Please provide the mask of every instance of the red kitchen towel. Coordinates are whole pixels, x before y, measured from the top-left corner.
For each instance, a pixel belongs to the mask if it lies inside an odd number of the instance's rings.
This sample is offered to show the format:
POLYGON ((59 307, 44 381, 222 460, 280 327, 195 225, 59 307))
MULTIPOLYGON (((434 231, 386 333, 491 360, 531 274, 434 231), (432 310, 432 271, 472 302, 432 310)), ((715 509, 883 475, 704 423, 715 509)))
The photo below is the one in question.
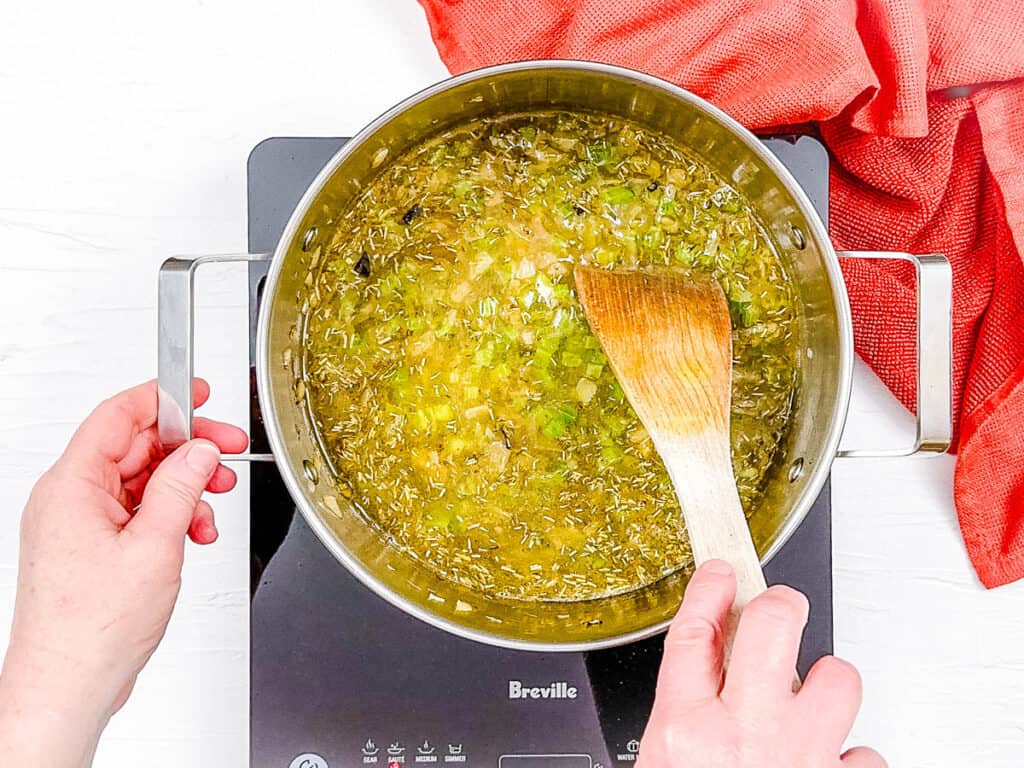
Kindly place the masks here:
MULTIPOLYGON (((421 0, 442 59, 453 73, 500 62, 534 58, 575 58, 602 61, 651 72, 707 98, 752 129, 813 122, 832 153, 831 235, 838 248, 944 252, 953 263, 955 411, 959 450, 954 493, 964 541, 981 581, 989 588, 1024 577, 1024 203, 1024 3, 1001 0, 690 0, 517 0, 421 0)), ((844 265, 854 316, 856 349, 907 407, 916 397, 913 275, 900 265, 854 261, 844 265)))

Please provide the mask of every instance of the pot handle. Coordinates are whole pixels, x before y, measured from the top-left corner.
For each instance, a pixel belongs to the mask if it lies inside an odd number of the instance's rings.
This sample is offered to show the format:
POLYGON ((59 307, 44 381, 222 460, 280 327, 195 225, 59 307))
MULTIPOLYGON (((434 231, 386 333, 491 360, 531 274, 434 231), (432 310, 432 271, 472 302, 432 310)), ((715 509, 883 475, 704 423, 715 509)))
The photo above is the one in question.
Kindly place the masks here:
POLYGON ((840 251, 836 254, 841 258, 894 259, 908 261, 915 265, 917 284, 917 431, 915 444, 911 447, 890 449, 850 449, 837 451, 839 457, 896 457, 924 453, 940 454, 946 452, 951 443, 953 430, 952 405, 952 270, 947 258, 940 254, 917 255, 900 252, 874 251, 840 251))
MULTIPOLYGON (((163 449, 169 453, 192 437, 193 409, 194 287, 194 276, 197 268, 203 264, 214 263, 263 261, 270 259, 273 254, 240 254, 236 255, 207 255, 195 257, 173 257, 166 260, 160 268, 158 280, 158 434, 163 449)), ((225 454, 221 461, 274 461, 273 454, 225 454)))

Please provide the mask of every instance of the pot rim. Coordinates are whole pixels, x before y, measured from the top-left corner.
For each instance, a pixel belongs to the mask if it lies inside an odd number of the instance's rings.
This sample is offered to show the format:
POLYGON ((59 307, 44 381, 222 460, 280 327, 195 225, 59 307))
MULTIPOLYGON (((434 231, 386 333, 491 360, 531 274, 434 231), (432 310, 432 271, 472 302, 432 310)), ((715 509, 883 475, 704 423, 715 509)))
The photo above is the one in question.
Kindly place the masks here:
MULTIPOLYGON (((273 297, 288 250, 309 207, 336 170, 353 151, 373 136, 380 127, 411 107, 453 87, 507 72, 559 70, 584 71, 633 81, 665 91, 727 127, 768 166, 799 205, 812 234, 822 250, 827 276, 835 298, 839 337, 838 347, 839 389, 822 455, 827 460, 816 462, 792 511, 761 559, 762 566, 772 559, 802 523, 829 475, 847 418, 852 381, 852 318, 847 291, 837 257, 826 228, 806 194, 780 160, 749 131, 729 115, 693 93, 660 78, 628 68, 603 63, 568 59, 540 59, 507 63, 476 69, 432 84, 392 106, 346 142, 315 177, 294 208, 274 250, 263 293, 273 297)), ((523 640, 463 626, 438 615, 390 590, 359 560, 349 552, 314 509, 291 467, 276 463, 293 501, 319 540, 346 569, 375 594, 410 615, 451 634, 498 647, 545 652, 575 652, 620 646, 651 637, 669 628, 670 619, 630 633, 593 641, 564 643, 523 640)), ((260 306, 257 327, 257 393, 271 452, 276 456, 287 455, 274 400, 271 395, 269 369, 269 315, 273 301, 263 301, 260 306)))

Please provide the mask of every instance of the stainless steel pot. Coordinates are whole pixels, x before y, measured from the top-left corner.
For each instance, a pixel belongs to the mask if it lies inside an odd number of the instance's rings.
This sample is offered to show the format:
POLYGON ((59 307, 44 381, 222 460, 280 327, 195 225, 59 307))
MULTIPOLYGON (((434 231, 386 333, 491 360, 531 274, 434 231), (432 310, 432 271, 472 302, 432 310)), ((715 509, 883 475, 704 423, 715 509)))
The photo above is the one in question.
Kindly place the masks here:
MULTIPOLYGON (((457 122, 481 116, 537 109, 589 110, 626 118, 673 136, 692 149, 752 202, 784 259, 803 307, 805 352, 800 388, 782 461, 778 462, 750 526, 763 563, 770 559, 796 529, 821 490, 837 452, 850 397, 853 351, 850 309, 836 254, 821 220, 787 170, 751 133, 713 106, 682 89, 645 74, 601 64, 570 61, 534 61, 497 66, 454 77, 418 93, 385 113, 346 144, 315 179, 296 207, 273 254, 169 259, 160 272, 159 433, 166 448, 173 448, 191 436, 192 288, 195 267, 208 261, 272 259, 258 322, 258 396, 273 455, 241 458, 275 460, 300 512, 321 541, 347 569, 383 598, 415 616, 455 634, 497 645, 542 651, 592 649, 630 642, 664 630, 678 607, 688 576, 678 573, 633 593, 584 602, 521 602, 488 597, 441 578, 390 546, 337 494, 315 438, 297 377, 303 330, 302 282, 320 254, 339 211, 344 211, 386 160, 457 122)), ((906 259, 916 264, 918 281, 918 432, 916 445, 903 451, 848 451, 844 455, 904 455, 920 451, 943 452, 951 437, 950 355, 951 272, 943 256, 894 253, 844 253, 846 257, 906 259)))

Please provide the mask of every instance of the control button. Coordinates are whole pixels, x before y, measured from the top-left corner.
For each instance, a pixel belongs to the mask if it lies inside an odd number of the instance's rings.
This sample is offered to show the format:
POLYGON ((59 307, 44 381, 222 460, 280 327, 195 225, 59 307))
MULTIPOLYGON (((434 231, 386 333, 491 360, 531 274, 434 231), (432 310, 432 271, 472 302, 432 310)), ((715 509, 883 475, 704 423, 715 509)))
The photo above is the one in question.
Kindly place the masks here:
POLYGON ((466 757, 463 751, 463 747, 462 743, 456 744, 449 743, 447 753, 444 757, 444 763, 466 763, 466 757))
POLYGON ((327 762, 322 756, 312 753, 304 753, 295 757, 289 765, 289 768, 329 768, 327 762))
POLYGON ((377 765, 379 749, 372 739, 367 739, 361 750, 362 754, 362 763, 365 765, 377 765))
POLYGON ((388 768, 400 768, 405 762, 405 748, 401 743, 396 741, 391 743, 387 748, 388 764, 388 768))
POLYGON ((624 750, 615 755, 616 759, 620 762, 635 762, 640 748, 640 742, 636 739, 630 739, 624 746, 624 750))
POLYGON ((415 763, 436 763, 437 761, 436 749, 426 738, 423 743, 417 746, 417 753, 415 757, 415 763))

